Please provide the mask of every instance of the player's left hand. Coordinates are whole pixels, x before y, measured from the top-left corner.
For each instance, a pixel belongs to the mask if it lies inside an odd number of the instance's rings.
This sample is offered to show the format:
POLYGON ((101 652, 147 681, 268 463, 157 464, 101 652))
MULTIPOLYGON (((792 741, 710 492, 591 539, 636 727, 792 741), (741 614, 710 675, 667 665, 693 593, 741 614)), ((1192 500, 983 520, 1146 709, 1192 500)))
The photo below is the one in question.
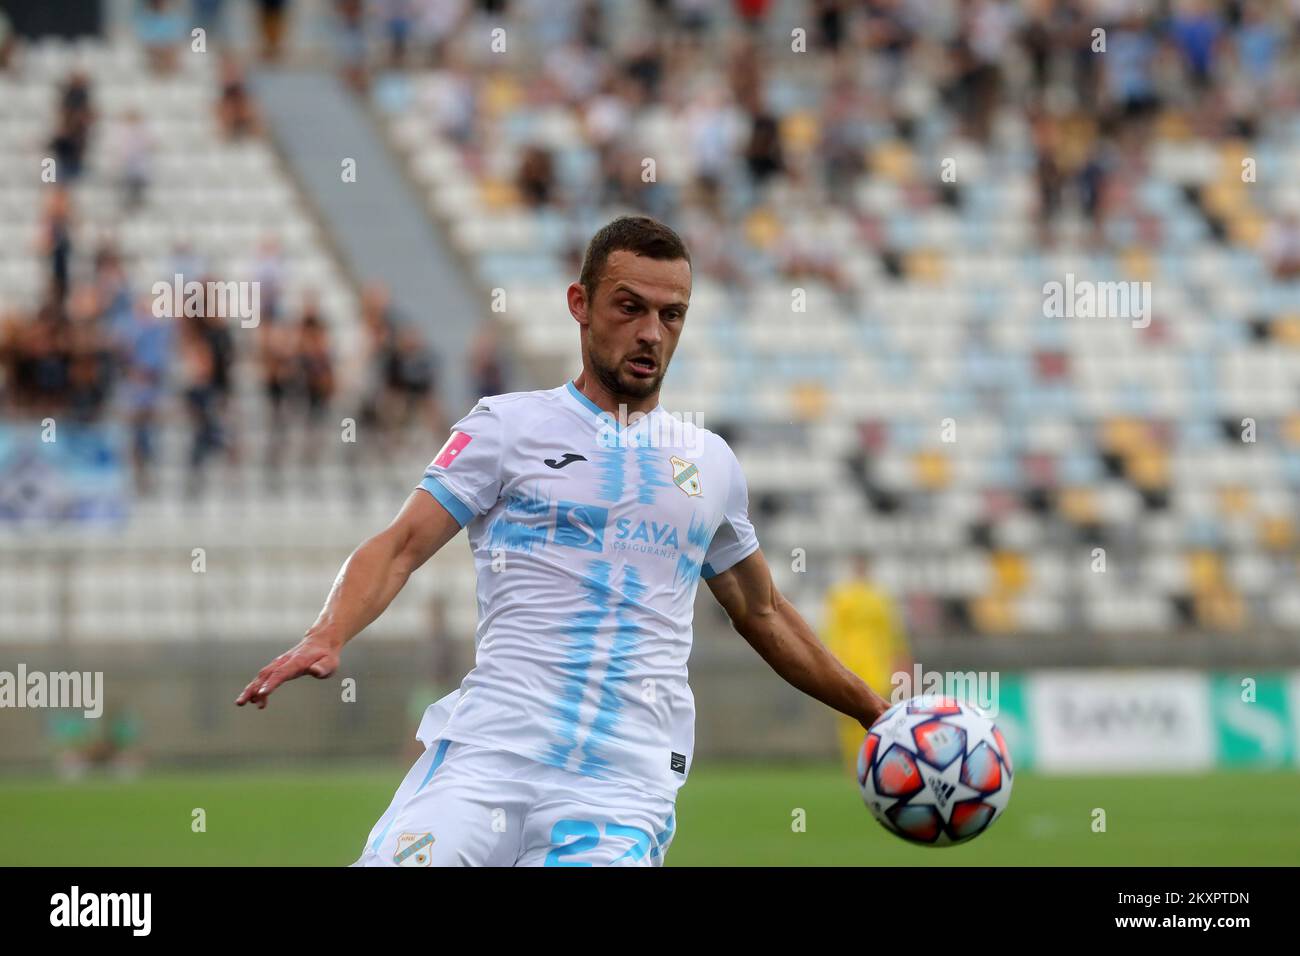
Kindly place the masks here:
POLYGON ((256 678, 247 685, 234 703, 239 706, 252 702, 260 709, 267 707, 267 698, 280 684, 308 674, 321 680, 328 677, 338 668, 339 660, 336 648, 317 639, 306 637, 290 650, 280 655, 260 671, 256 678))

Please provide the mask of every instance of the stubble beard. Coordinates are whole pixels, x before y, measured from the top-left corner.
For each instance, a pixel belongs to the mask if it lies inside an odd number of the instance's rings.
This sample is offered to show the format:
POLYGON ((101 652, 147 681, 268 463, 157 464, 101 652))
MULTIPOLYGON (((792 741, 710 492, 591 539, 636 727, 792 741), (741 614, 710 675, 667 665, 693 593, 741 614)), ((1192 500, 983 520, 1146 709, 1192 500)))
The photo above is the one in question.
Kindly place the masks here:
POLYGON ((666 372, 666 366, 662 365, 655 376, 649 379, 637 379, 623 372, 620 361, 619 366, 609 366, 592 350, 590 355, 592 372, 614 399, 642 400, 657 393, 666 372))

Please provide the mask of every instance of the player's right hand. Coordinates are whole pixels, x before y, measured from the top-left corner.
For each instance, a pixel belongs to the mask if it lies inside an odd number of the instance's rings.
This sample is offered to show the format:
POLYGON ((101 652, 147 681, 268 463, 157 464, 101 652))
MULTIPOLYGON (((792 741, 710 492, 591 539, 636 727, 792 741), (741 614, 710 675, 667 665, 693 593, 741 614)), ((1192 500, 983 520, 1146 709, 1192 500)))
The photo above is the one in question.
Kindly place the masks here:
POLYGON ((339 663, 337 650, 333 646, 318 639, 306 637, 286 653, 280 655, 260 671, 256 678, 247 685, 234 703, 239 706, 254 702, 260 710, 266 708, 268 696, 281 684, 307 674, 320 679, 328 678, 337 668, 339 663))

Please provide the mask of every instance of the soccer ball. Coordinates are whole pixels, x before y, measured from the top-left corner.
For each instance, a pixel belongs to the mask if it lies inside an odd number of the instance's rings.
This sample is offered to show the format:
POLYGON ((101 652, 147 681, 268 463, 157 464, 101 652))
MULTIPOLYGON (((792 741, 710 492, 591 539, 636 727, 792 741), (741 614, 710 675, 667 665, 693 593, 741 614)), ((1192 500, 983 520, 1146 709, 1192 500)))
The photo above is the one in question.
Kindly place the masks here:
POLYGON ((994 723, 975 708, 948 697, 919 696, 893 706, 872 725, 858 753, 857 774, 863 800, 882 826, 908 841, 929 846, 946 846, 965 842, 985 831, 1008 805, 1012 786, 1012 763, 1006 743, 994 723))

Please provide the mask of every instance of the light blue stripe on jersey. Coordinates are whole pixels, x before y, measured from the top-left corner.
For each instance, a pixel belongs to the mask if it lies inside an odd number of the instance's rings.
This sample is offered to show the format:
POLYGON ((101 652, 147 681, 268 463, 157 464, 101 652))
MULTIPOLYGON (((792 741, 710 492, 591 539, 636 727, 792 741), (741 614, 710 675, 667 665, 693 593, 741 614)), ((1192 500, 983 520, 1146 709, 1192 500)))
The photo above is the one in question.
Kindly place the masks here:
POLYGON ((614 448, 598 452, 596 464, 600 477, 596 495, 599 501, 619 503, 623 498, 626 476, 627 448, 614 448))
POLYGON ((684 581, 688 584, 693 584, 695 578, 701 574, 702 568, 708 568, 711 576, 712 569, 702 559, 713 536, 707 524, 697 523, 692 516, 686 537, 687 545, 679 555, 673 582, 684 581))
POLYGON ((617 421, 615 417, 602 409, 581 392, 571 380, 565 384, 571 395, 598 417, 606 418, 617 429, 617 421))
POLYGON ((667 472, 670 466, 660 450, 639 444, 636 450, 640 481, 638 488, 638 504, 653 504, 656 500, 660 489, 668 487, 667 472))
POLYGON ((551 500, 515 492, 507 501, 504 514, 493 522, 489 530, 488 550, 495 552, 500 549, 531 553, 534 547, 544 547, 547 539, 547 528, 545 524, 531 524, 524 521, 512 520, 508 515, 531 516, 548 516, 551 509, 551 500))
MULTIPOLYGON (((600 479, 597 488, 597 500, 609 502, 620 502, 623 496, 625 481, 626 448, 617 445, 597 452, 595 463, 600 479)), ((599 407, 580 391, 570 380, 565 384, 569 393, 603 423, 612 428, 615 432, 619 431, 619 423, 615 416, 599 407)), ((598 439, 598 444, 604 445, 600 438, 607 438, 608 434, 602 434, 598 439)))
POLYGON ((615 610, 616 626, 609 651, 609 662, 598 692, 598 710, 582 748, 584 755, 577 772, 590 776, 599 776, 609 764, 603 753, 603 745, 613 738, 624 703, 620 690, 628 679, 628 673, 631 668, 631 652, 638 642, 639 632, 628 610, 644 596, 646 588, 633 565, 626 565, 622 586, 623 596, 615 610))
MULTIPOLYGON (((597 491, 598 500, 609 502, 622 502, 627 479, 626 469, 629 446, 621 443, 597 452, 595 463, 599 476, 597 491)), ((622 431, 617 417, 602 409, 581 392, 570 380, 565 385, 571 395, 603 423, 616 432, 622 431)), ((638 492, 638 500, 643 504, 652 502, 658 486, 664 482, 648 478, 648 472, 643 463, 641 470, 641 477, 644 484, 638 492)), ((598 436, 598 444, 604 445, 608 435, 598 436)))
POLYGON ((611 562, 597 558, 588 564, 589 574, 582 577, 582 586, 588 606, 575 614, 565 630, 572 642, 561 669, 565 675, 559 697, 554 708, 555 735, 558 739, 551 744, 541 758, 541 762, 563 769, 576 746, 581 704, 596 648, 596 639, 600 623, 609 611, 612 592, 610 585, 611 562))
POLYGON ((451 492, 441 480, 434 476, 428 474, 421 482, 419 487, 431 494, 452 516, 462 528, 474 517, 472 511, 451 492))

